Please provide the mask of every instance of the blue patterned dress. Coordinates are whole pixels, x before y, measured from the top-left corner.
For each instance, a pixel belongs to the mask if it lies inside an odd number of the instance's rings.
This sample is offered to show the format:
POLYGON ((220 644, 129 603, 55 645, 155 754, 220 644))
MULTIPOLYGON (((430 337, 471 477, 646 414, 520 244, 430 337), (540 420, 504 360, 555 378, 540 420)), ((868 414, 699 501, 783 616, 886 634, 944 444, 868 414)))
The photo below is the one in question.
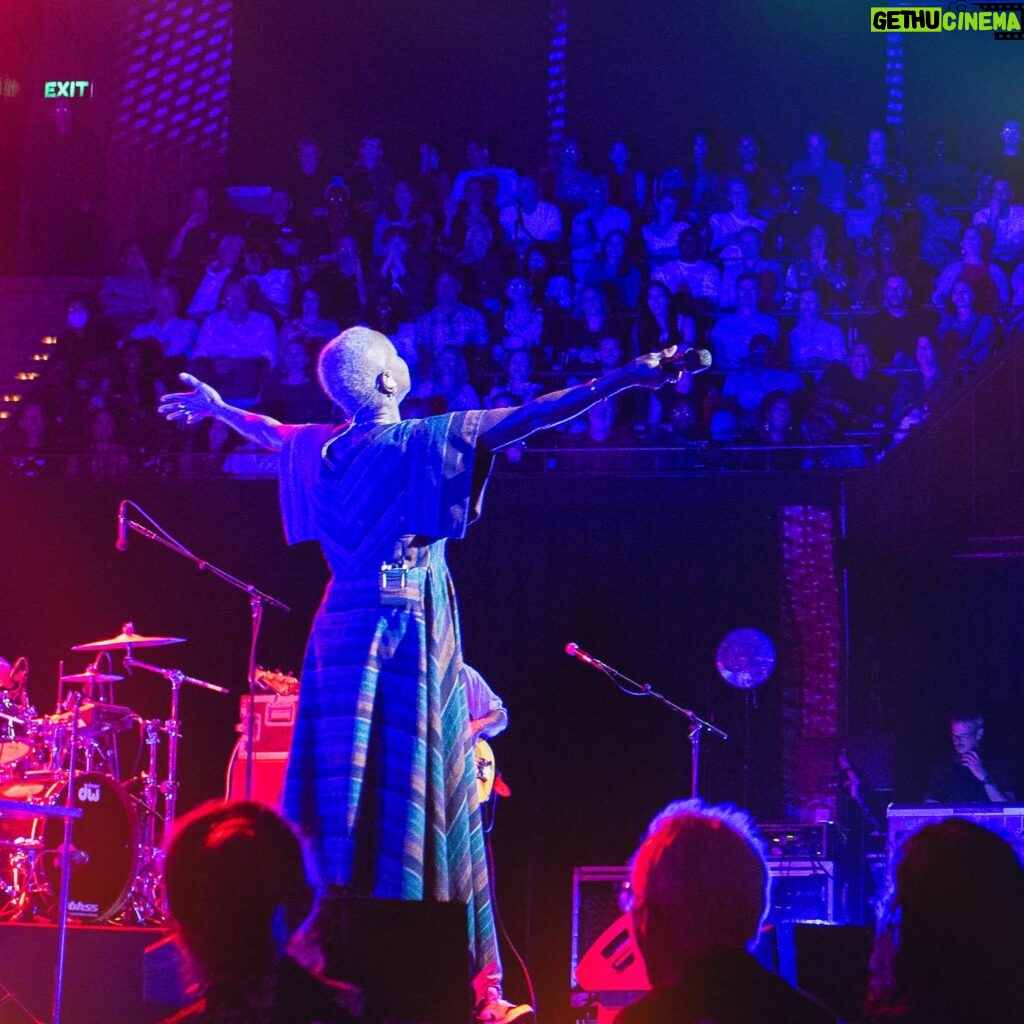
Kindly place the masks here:
POLYGON ((322 879, 375 897, 464 901, 467 905, 471 950, 477 971, 497 960, 481 818, 478 810, 466 694, 458 679, 462 658, 456 599, 445 557, 446 538, 460 538, 478 511, 491 459, 475 450, 481 413, 466 412, 345 431, 318 425, 294 427, 281 453, 280 472, 282 514, 287 542, 318 541, 333 574, 313 624, 304 662, 299 710, 285 789, 284 809, 309 837, 322 879), (381 567, 384 561, 409 567, 383 587, 381 567))

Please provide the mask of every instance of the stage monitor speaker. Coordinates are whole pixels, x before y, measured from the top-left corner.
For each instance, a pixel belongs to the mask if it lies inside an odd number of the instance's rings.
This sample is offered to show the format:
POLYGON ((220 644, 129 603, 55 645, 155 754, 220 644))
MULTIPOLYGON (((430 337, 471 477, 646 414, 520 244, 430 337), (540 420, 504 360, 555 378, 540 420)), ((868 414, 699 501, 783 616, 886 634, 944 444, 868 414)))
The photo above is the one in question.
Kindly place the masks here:
POLYGON ((367 994, 369 1019, 395 1018, 425 1024, 465 1024, 470 1014, 470 989, 466 906, 462 903, 357 898, 333 893, 322 900, 316 915, 315 931, 321 941, 326 976, 358 984, 367 994))
POLYGON ((799 987, 815 997, 835 1012, 842 1020, 855 1020, 861 1017, 867 995, 870 957, 873 939, 873 928, 869 925, 838 925, 796 924, 794 932, 796 967, 796 981, 799 987))

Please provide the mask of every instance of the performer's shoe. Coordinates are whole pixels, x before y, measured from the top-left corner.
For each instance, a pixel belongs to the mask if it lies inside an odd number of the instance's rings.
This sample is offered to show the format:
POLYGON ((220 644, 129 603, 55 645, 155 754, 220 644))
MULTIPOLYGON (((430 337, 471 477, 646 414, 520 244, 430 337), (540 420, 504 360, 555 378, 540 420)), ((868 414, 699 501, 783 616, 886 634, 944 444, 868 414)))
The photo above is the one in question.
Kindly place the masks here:
POLYGON ((514 1004, 501 997, 496 989, 488 989, 488 998, 477 1005, 473 1019, 480 1024, 508 1024, 533 1014, 533 1008, 528 1004, 514 1004))

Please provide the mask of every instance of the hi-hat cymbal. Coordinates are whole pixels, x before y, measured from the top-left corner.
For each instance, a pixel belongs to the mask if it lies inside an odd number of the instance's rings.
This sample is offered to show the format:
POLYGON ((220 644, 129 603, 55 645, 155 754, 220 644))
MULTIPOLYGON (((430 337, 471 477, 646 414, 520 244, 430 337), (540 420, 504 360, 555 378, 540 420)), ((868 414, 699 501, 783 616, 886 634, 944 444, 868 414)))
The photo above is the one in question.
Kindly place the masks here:
POLYGON ((96 682, 99 683, 110 683, 123 680, 125 677, 121 675, 88 672, 80 673, 61 676, 61 682, 80 683, 96 682))
POLYGON ((147 647, 167 645, 185 642, 184 638, 156 636, 146 636, 130 632, 124 632, 111 638, 74 646, 70 649, 77 651, 100 651, 120 649, 125 649, 131 647, 147 647))

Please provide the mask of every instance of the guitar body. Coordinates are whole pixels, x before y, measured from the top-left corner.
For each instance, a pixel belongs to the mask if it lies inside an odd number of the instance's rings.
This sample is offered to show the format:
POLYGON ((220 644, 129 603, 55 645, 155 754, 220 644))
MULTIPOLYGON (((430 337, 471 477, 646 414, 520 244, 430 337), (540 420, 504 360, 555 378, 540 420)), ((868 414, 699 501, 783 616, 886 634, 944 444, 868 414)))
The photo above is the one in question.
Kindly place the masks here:
POLYGON ((479 804, 484 804, 490 797, 494 787, 495 773, 495 761, 493 751, 487 740, 479 736, 474 744, 473 754, 476 774, 476 784, 479 804))

